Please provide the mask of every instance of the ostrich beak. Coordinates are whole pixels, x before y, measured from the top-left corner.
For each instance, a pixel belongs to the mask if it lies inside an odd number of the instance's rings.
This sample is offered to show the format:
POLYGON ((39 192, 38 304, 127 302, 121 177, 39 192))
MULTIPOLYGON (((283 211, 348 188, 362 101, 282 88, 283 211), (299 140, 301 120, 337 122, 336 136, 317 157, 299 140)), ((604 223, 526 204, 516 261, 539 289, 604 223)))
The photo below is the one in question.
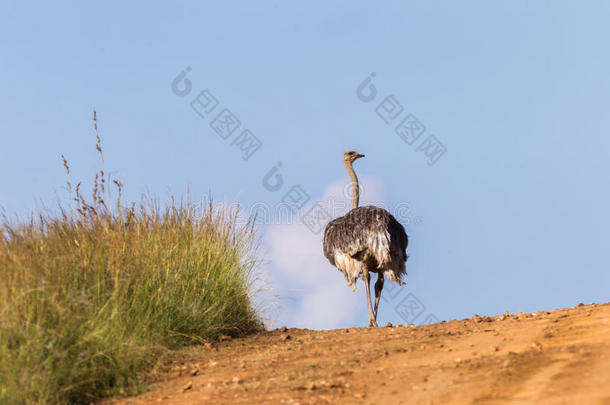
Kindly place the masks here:
POLYGON ((356 158, 361 158, 366 156, 363 154, 357 154, 356 158))

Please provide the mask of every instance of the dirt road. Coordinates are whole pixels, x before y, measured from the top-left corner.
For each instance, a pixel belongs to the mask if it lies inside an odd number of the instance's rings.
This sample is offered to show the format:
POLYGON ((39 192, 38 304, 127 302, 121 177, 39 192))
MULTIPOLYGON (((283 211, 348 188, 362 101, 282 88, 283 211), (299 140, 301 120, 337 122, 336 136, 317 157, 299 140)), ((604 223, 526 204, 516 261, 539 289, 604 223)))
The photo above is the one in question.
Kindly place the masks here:
POLYGON ((245 338, 228 340, 197 350, 193 360, 177 361, 169 378, 139 397, 110 401, 124 405, 156 403, 181 404, 243 404, 247 403, 306 404, 336 403, 419 404, 610 404, 610 304, 594 304, 572 308, 523 314, 507 314, 491 317, 477 317, 423 326, 403 326, 316 331, 296 329, 276 330, 245 338))

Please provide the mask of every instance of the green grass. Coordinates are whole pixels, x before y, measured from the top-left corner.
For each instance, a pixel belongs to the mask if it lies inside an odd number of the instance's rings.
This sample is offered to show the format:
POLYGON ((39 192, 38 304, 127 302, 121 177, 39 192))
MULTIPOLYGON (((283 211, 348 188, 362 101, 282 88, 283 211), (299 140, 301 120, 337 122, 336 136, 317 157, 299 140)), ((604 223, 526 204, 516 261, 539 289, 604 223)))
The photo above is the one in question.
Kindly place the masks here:
POLYGON ((76 187, 77 208, 59 209, 57 214, 41 213, 26 222, 11 223, 6 218, 0 222, 0 403, 87 403, 109 395, 136 393, 141 387, 137 376, 149 369, 163 356, 188 345, 225 334, 236 336, 259 331, 263 327, 252 301, 251 285, 258 261, 256 255, 256 235, 251 226, 237 227, 234 213, 216 209, 211 204, 200 209, 189 201, 160 208, 149 200, 127 209, 120 206, 120 181, 118 199, 109 209, 104 200, 106 180, 101 172, 96 178, 92 201, 88 203, 76 187))

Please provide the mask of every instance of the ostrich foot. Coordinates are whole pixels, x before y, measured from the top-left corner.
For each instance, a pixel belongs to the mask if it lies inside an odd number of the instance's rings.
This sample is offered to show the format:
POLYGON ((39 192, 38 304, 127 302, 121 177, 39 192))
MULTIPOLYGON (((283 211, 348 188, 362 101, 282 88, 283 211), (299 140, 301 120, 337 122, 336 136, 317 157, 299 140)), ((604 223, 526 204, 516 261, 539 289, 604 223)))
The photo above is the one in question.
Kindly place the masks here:
POLYGON ((378 327, 378 326, 375 319, 371 318, 369 318, 369 322, 368 327, 378 327))

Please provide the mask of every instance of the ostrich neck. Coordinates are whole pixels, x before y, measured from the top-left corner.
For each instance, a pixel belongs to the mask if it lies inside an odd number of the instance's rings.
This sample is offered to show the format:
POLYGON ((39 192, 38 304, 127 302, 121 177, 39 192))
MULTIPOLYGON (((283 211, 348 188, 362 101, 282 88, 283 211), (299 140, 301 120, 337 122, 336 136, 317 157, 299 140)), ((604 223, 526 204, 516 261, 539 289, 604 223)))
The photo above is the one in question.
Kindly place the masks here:
POLYGON ((351 163, 345 163, 346 169, 351 179, 352 183, 352 200, 350 209, 354 209, 358 207, 359 201, 359 184, 358 179, 354 170, 351 163))

